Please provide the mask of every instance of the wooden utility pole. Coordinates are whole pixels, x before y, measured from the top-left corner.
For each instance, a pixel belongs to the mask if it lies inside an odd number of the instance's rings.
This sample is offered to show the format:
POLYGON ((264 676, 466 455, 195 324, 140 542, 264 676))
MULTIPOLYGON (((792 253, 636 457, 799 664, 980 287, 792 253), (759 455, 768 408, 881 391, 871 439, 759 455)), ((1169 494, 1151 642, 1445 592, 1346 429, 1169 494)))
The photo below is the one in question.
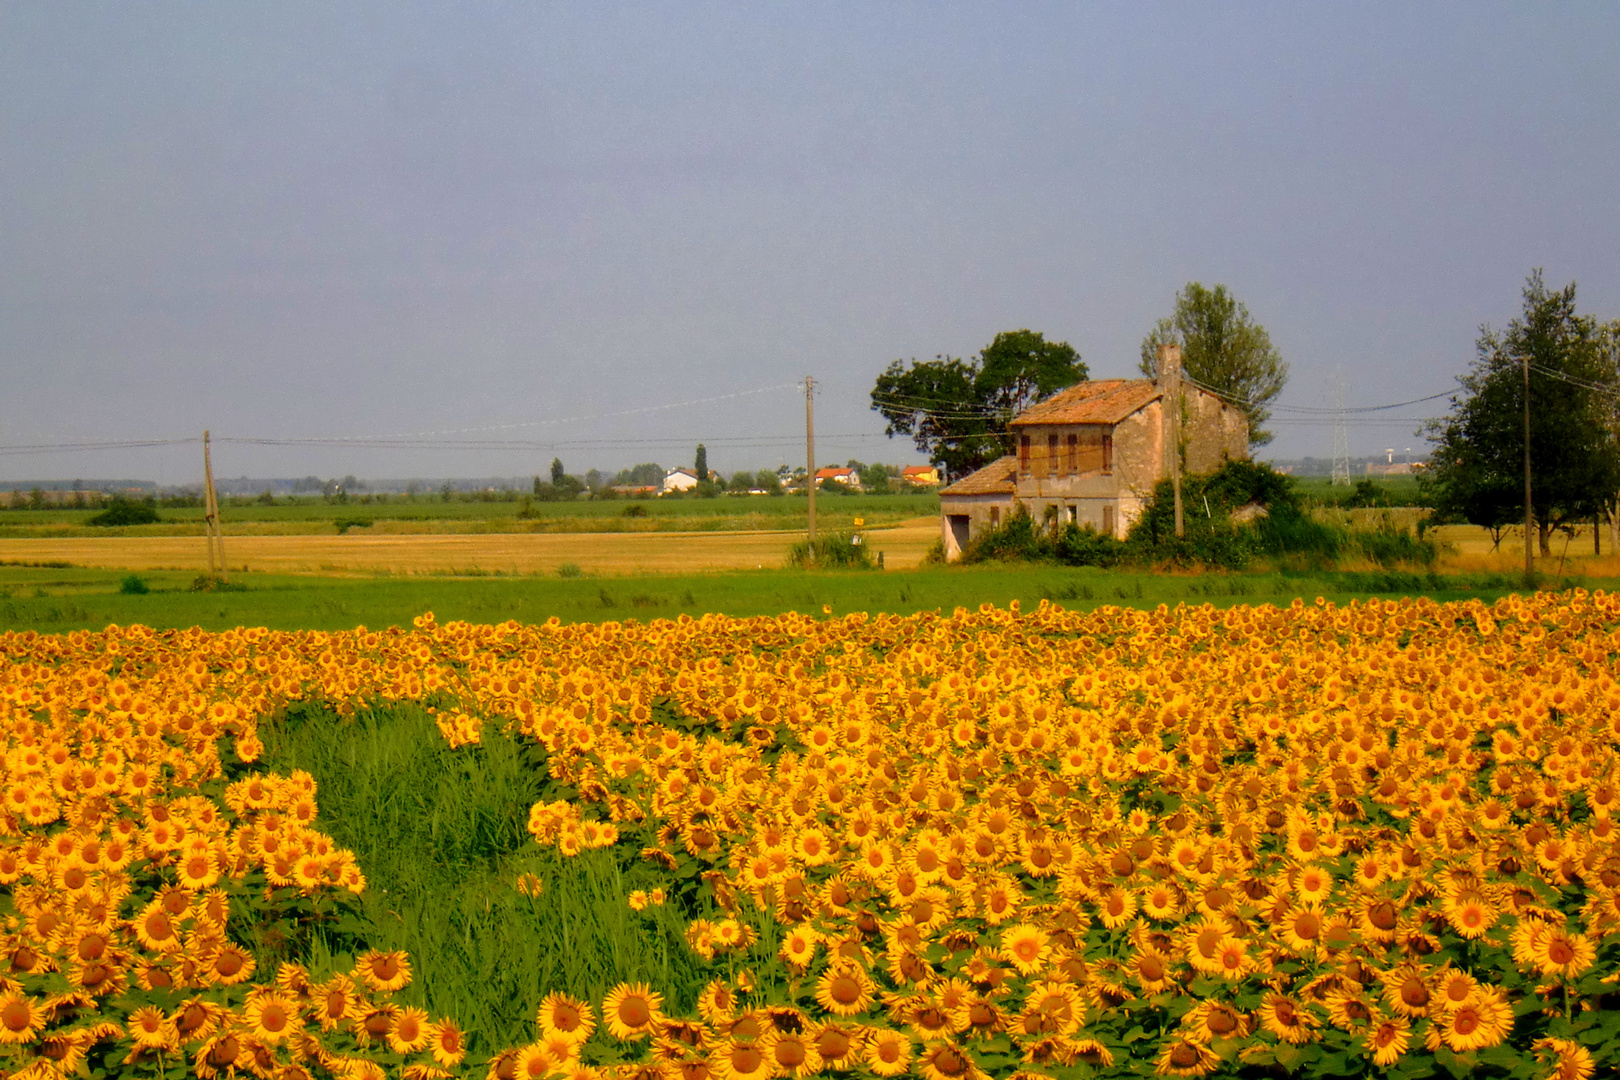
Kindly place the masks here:
POLYGON ((816 470, 814 446, 813 398, 814 379, 806 375, 805 379, 806 401, 807 482, 808 506, 808 538, 811 545, 811 559, 814 560, 814 544, 816 537, 816 482, 815 478, 816 470))
POLYGON ((1165 386, 1165 404, 1168 432, 1165 440, 1170 460, 1170 470, 1174 496, 1174 517, 1175 535, 1179 538, 1184 536, 1181 472, 1181 355, 1178 344, 1160 344, 1159 349, 1159 371, 1165 386))
POLYGON ((209 575, 224 580, 226 575, 225 558, 223 552, 223 544, 219 524, 217 499, 211 465, 210 432, 205 429, 203 442, 204 448, 205 482, 205 536, 207 544, 209 575))
POLYGON ((1527 351, 1522 359, 1524 401, 1523 419, 1524 441, 1524 587, 1529 589, 1534 587, 1532 536, 1533 517, 1532 500, 1530 401, 1529 355, 1527 351))

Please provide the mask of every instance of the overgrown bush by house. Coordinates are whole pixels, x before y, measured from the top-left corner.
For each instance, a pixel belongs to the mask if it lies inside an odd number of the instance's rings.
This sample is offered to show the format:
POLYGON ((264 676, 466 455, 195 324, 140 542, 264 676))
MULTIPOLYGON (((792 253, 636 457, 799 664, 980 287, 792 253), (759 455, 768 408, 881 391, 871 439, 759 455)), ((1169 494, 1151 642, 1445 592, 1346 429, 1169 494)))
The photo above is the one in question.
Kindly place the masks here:
POLYGON ((790 549, 789 564, 796 567, 822 567, 869 568, 873 565, 865 546, 849 534, 823 534, 816 537, 814 541, 806 540, 795 543, 790 549))
POLYGON ((1071 524, 1060 529, 1035 522, 1019 504, 998 526, 976 535, 962 555, 962 562, 1007 561, 1053 562, 1074 566, 1200 566, 1231 570, 1246 569, 1259 559, 1309 563, 1312 569, 1326 569, 1348 554, 1359 554, 1386 568, 1401 564, 1432 566, 1439 552, 1434 542, 1396 529, 1387 519, 1376 533, 1352 532, 1311 519, 1289 479, 1262 462, 1230 461, 1213 474, 1183 478, 1183 535, 1176 536, 1173 486, 1169 480, 1160 481, 1123 542, 1071 524))

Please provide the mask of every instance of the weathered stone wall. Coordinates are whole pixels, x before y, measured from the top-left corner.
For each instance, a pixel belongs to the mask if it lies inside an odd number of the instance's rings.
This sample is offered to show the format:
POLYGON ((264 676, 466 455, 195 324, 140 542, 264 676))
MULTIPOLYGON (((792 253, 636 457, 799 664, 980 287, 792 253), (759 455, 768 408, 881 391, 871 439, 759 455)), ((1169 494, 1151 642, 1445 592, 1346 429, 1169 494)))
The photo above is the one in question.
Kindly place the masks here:
POLYGON ((1194 389, 1184 393, 1183 441, 1186 451, 1185 461, 1187 473, 1200 474, 1214 472, 1228 459, 1244 459, 1248 458, 1247 425, 1241 412, 1225 404, 1213 396, 1194 389))
POLYGON ((1149 497, 1157 480, 1168 475, 1168 459, 1164 451, 1166 435, 1162 401, 1153 401, 1115 426, 1115 471, 1118 477, 1120 494, 1144 499, 1149 497))

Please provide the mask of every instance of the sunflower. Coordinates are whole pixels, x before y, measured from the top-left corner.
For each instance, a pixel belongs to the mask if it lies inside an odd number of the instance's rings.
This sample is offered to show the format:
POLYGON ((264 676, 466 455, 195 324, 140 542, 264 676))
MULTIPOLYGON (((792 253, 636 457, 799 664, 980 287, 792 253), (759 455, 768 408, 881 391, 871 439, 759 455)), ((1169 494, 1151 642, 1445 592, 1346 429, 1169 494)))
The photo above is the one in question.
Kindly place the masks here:
POLYGON ((808 1032, 781 1032, 772 1030, 759 1043, 769 1060, 773 1071, 780 1076, 801 1077, 813 1075, 821 1071, 823 1063, 815 1045, 814 1037, 808 1032))
POLYGON ((1162 921, 1175 919, 1181 912, 1180 897, 1176 888, 1170 883, 1159 883, 1143 889, 1140 898, 1140 910, 1151 919, 1162 921))
POLYGON ((1479 892, 1465 891, 1445 902, 1444 911, 1447 920, 1460 935, 1471 940, 1482 937, 1490 928, 1499 913, 1479 892))
POLYGON ((1313 864, 1302 867, 1297 873, 1294 886, 1296 894, 1303 904, 1314 906, 1323 904, 1333 891, 1333 876, 1327 868, 1313 864))
POLYGON ((162 1010, 153 1006, 146 1006, 131 1012, 127 1025, 128 1034, 138 1047, 152 1049, 176 1049, 179 1044, 179 1034, 173 1019, 164 1014, 162 1010))
POLYGON ((1078 1029, 1085 1016, 1085 1002, 1075 988, 1061 983, 1041 982, 1034 985, 1026 997, 1023 1011, 1016 1020, 1015 1030, 1033 1036, 1071 1035, 1078 1029))
POLYGON ((778 955, 794 972, 803 973, 815 957, 820 935, 806 926, 798 926, 789 932, 783 940, 778 955))
POLYGON ((1547 1080, 1589 1080, 1595 1074, 1595 1062, 1591 1052, 1581 1045, 1570 1040, 1553 1037, 1545 1037, 1535 1041, 1532 1046, 1537 1058, 1545 1061, 1550 1052, 1552 1056, 1552 1071, 1547 1074, 1547 1080))
POLYGON ((842 1071, 853 1068, 860 1061, 863 1045, 862 1032, 858 1027, 836 1023, 822 1023, 813 1030, 814 1046, 826 1069, 842 1071))
POLYGON ((1385 1004, 1399 1016, 1411 1018, 1427 1015, 1433 995, 1430 989, 1427 970, 1416 964, 1405 964, 1381 975, 1384 988, 1383 999, 1385 1004))
POLYGON ((1395 940, 1399 919, 1397 908, 1390 900, 1376 895, 1364 895, 1355 906, 1355 927, 1363 938, 1384 942, 1395 940))
POLYGON ((36 1009, 33 999, 17 991, 10 991, 0 995, 0 1043, 20 1043, 29 1042, 36 1038, 45 1019, 42 1013, 36 1009))
POLYGON ((1118 929, 1128 923, 1136 912, 1136 900, 1133 894, 1115 886, 1108 889, 1098 903, 1099 918, 1108 929, 1118 929))
POLYGON ((1020 923, 1004 931, 1001 938, 1001 955, 1016 967, 1021 974, 1028 976, 1040 971, 1051 953, 1049 934, 1028 923, 1020 923))
POLYGON ((411 968, 407 955, 401 951, 388 952, 371 950, 358 957, 353 973, 375 992, 390 993, 401 989, 409 983, 411 978, 411 968))
POLYGON ((1220 959, 1221 949, 1232 938, 1224 921, 1206 916, 1187 927, 1186 958, 1195 968, 1204 973, 1215 974, 1223 970, 1220 959))
POLYGON ((913 1047, 910 1039, 905 1033, 888 1029, 869 1028, 863 1055, 868 1068, 880 1077, 896 1076, 908 1072, 913 1053, 913 1047))
POLYGON ((322 1031, 330 1031, 350 1016, 359 1000, 359 996, 349 978, 343 975, 335 975, 316 989, 313 995, 316 1015, 322 1031))
POLYGON ((865 1011, 871 1006, 873 999, 873 985, 866 973, 857 963, 841 962, 829 966, 818 979, 815 995, 817 1003, 831 1015, 843 1017, 856 1015, 865 1011))
POLYGON ((1272 993, 1265 996, 1258 1011, 1261 1027, 1286 1042, 1296 1045, 1308 1043, 1315 1038, 1316 1019, 1298 1001, 1280 994, 1272 993))
POLYGON ((552 1072, 557 1064, 548 1049, 543 1044, 535 1043, 520 1048, 512 1060, 512 1080, 540 1080, 552 1072))
POLYGON ((619 983, 604 999, 602 1012, 609 1031, 614 1037, 624 1041, 643 1038, 659 1018, 663 999, 645 983, 619 983))
POLYGON ((279 991, 261 992, 256 990, 250 994, 243 1011, 244 1019, 256 1039, 272 1044, 278 1043, 301 1028, 297 1006, 291 998, 279 991))
POLYGON ((717 1025, 734 1017, 737 1005, 736 995, 724 980, 717 979, 710 982, 700 994, 697 1003, 700 1016, 709 1023, 717 1025))
POLYGON ((1294 952, 1303 955, 1313 955, 1319 943, 1326 922, 1320 909, 1306 907, 1287 911, 1281 918, 1281 937, 1284 944, 1294 952))
POLYGON ((161 900, 155 900, 144 907, 131 924, 137 938, 143 948, 156 952, 177 951, 183 946, 175 920, 163 907, 161 900))
POLYGON ((1512 1027, 1513 1011, 1502 992, 1495 987, 1480 987, 1472 1000, 1453 1010, 1442 1014, 1437 1025, 1440 1038, 1452 1050, 1459 1053, 1494 1046, 1501 1043, 1512 1027))
POLYGON ((416 1007, 405 1007, 394 1016, 386 1037, 390 1049, 397 1054, 411 1054, 423 1049, 428 1045, 432 1037, 432 1026, 425 1011, 416 1007))
POLYGON ((1161 1075, 1186 1076, 1190 1077, 1203 1076, 1214 1070, 1220 1060, 1212 1051, 1200 1045, 1178 1038, 1166 1043, 1155 1060, 1155 1071, 1161 1075))
POLYGON ((947 1042, 930 1045, 918 1058, 918 1064, 926 1080, 982 1080, 986 1075, 976 1064, 971 1054, 961 1048, 947 1042))
POLYGON ((1126 969, 1147 994, 1159 993, 1173 982, 1170 958, 1149 946, 1142 946, 1126 963, 1126 969))
POLYGON ((199 1077, 210 1078, 219 1074, 222 1070, 228 1072, 235 1069, 243 1058, 252 1059, 246 1052, 246 1045, 234 1034, 226 1033, 203 1041, 193 1056, 193 1070, 199 1077))
POLYGON ((766 1080, 774 1074, 773 1062, 765 1047, 755 1042, 738 1042, 727 1039, 717 1046, 708 1059, 709 1068, 717 1080, 766 1080))
POLYGON ((429 1027, 428 1042, 434 1061, 442 1067, 452 1069, 462 1061, 466 1053, 466 1045, 464 1035, 458 1026, 451 1020, 443 1020, 429 1027))
POLYGON ((1479 984, 1471 974, 1461 969, 1447 968, 1439 974, 1434 983, 1434 995, 1443 1010, 1453 1010, 1461 1007, 1474 999, 1479 989, 1479 984))
POLYGON ((175 866, 180 886, 190 890, 197 890, 209 888, 219 880, 220 872, 215 859, 209 850, 187 853, 175 866))
POLYGON ((1239 1038, 1246 1034, 1251 1023, 1247 1016, 1222 1003, 1207 999, 1198 1003, 1181 1019, 1181 1033, 1184 1038, 1205 1046, 1217 1038, 1239 1038))
POLYGON ((589 1004, 574 998, 560 991, 553 991, 544 998, 538 1010, 537 1022, 542 1032, 547 1035, 560 1035, 576 1042, 584 1042, 595 1029, 596 1023, 594 1012, 589 1004))
POLYGON ((1595 948, 1585 934, 1551 930, 1539 936, 1539 947, 1533 958, 1536 967, 1543 975, 1560 977, 1567 980, 1576 977, 1593 965, 1596 955, 1595 948))
POLYGON ((1398 1016, 1380 1021, 1366 1034, 1366 1043, 1373 1052, 1373 1063, 1382 1068, 1392 1065, 1406 1052, 1410 1043, 1410 1023, 1406 1018, 1398 1016))

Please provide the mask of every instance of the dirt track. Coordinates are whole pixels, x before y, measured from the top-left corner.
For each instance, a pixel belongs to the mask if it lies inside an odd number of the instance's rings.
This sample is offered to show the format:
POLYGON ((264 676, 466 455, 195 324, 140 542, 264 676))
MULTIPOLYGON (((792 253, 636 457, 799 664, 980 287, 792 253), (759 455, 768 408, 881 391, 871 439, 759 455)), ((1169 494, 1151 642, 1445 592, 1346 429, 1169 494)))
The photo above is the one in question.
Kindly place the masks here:
MULTIPOLYGON (((551 572, 568 562, 595 574, 627 574, 779 567, 785 564, 790 547, 802 533, 764 532, 424 535, 370 536, 354 533, 338 536, 225 537, 229 568, 274 573, 315 574, 442 574, 471 571, 520 573, 551 572)), ((0 560, 16 562, 64 561, 77 566, 140 570, 169 569, 206 571, 206 551, 202 537, 0 539, 0 560)), ((872 552, 884 552, 886 567, 915 567, 939 534, 936 518, 917 518, 896 528, 870 531, 866 538, 872 552)))

